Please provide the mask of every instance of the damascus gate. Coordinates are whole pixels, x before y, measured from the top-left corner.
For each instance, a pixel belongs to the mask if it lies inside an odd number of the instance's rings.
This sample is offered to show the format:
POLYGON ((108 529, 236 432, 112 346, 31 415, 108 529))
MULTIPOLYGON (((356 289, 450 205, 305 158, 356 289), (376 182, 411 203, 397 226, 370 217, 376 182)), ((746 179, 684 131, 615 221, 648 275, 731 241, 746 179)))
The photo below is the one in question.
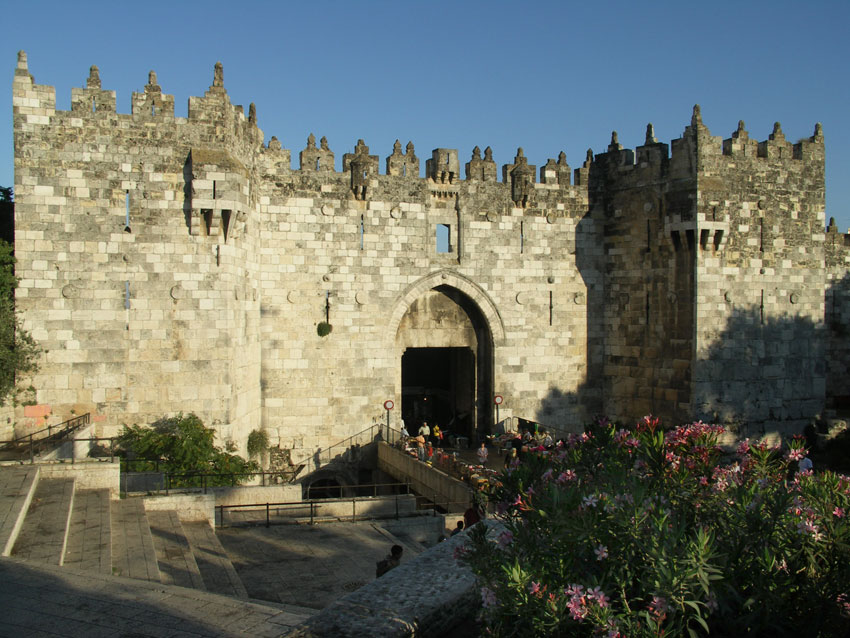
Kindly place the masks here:
POLYGON ((503 396, 497 419, 519 417, 575 431, 598 413, 625 420, 653 413, 672 423, 693 419, 749 424, 763 431, 797 432, 816 415, 847 403, 848 237, 828 222, 824 208, 824 134, 818 124, 789 141, 778 122, 768 140, 750 139, 744 123, 730 122, 728 138, 712 136, 696 106, 680 138, 660 143, 649 124, 643 146, 623 149, 616 137, 570 166, 553 136, 553 158, 534 161, 518 149, 500 166, 484 140, 474 149, 437 148, 420 160, 413 143, 399 141, 381 157, 362 140, 328 140, 305 131, 303 140, 266 140, 256 108, 231 104, 219 63, 203 96, 189 98, 187 117, 176 117, 174 101, 151 71, 138 92, 119 98, 93 65, 72 93, 70 111, 57 110, 54 87, 36 83, 22 51, 14 76, 15 224, 19 310, 25 327, 44 349, 33 405, 15 407, 14 422, 19 430, 89 412, 100 436, 179 412, 194 412, 242 451, 251 430, 266 430, 272 443, 303 457, 386 419, 383 402, 393 400, 392 421, 415 429, 423 419, 473 439, 498 427, 494 397, 503 396))

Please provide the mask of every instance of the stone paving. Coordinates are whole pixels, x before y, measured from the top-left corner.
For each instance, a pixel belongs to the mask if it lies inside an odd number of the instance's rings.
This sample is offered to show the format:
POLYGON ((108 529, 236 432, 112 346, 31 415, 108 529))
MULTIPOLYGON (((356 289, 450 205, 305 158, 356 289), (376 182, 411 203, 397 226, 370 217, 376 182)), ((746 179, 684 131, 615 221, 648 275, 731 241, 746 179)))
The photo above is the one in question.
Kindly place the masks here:
POLYGON ((11 552, 13 539, 16 538, 22 523, 21 512, 29 507, 33 492, 33 484, 38 480, 38 469, 31 467, 11 467, 2 469, 2 481, 0 481, 0 549, 5 557, 11 552))
POLYGON ((110 497, 108 489, 76 490, 66 549, 63 565, 111 574, 111 537, 110 514, 110 497))
POLYGON ((74 479, 42 479, 38 482, 33 498, 19 535, 12 551, 12 555, 19 558, 60 566, 64 557, 66 534, 74 496, 74 479))
POLYGON ((375 563, 384 558, 393 544, 398 543, 405 548, 402 563, 410 560, 423 550, 418 544, 401 541, 376 525, 369 523, 325 523, 311 526, 303 525, 282 525, 269 527, 231 528, 218 529, 217 535, 228 554, 251 598, 316 609, 322 609, 346 594, 375 579, 375 563))
POLYGON ((0 600, 2 604, 2 619, 0 623, 0 638, 57 638, 112 638, 116 636, 128 638, 195 638, 243 636, 262 637, 279 636, 304 621, 307 615, 196 590, 128 579, 63 567, 31 564, 13 559, 1 559, 0 564, 0 600))

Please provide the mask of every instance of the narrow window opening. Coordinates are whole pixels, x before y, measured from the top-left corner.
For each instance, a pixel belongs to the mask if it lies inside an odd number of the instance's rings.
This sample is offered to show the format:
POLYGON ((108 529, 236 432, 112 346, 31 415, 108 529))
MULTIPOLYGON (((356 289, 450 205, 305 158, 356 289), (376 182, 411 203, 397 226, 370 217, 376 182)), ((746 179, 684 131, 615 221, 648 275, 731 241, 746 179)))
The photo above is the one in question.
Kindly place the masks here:
POLYGON ((222 227, 225 244, 228 237, 229 225, 231 217, 232 211, 230 210, 222 210, 222 227))
POLYGON ((760 303, 759 307, 760 317, 760 323, 764 325, 764 291, 762 288, 760 295, 760 303))
POLYGON ((96 111, 96 103, 94 95, 92 98, 91 107, 92 113, 95 113, 96 111))
POLYGON ((151 107, 151 115, 154 116, 156 115, 156 109, 155 105, 152 104, 151 107))
POLYGON ((212 198, 215 199, 217 198, 217 184, 216 180, 213 180, 213 189, 212 198))
POLYGON ((671 237, 675 251, 679 251, 682 247, 681 237, 679 231, 671 231, 671 237))
POLYGON ((700 245, 702 249, 706 248, 708 243, 709 231, 708 229, 701 229, 700 234, 700 245))
POLYGON ((647 292, 645 300, 645 325, 648 327, 650 324, 650 296, 647 292))
POLYGON ((360 250, 364 249, 365 230, 364 221, 364 217, 365 216, 361 215, 360 222, 359 234, 360 246, 360 250))
POLYGON ((325 298, 326 303, 325 306, 326 319, 326 323, 330 324, 330 317, 329 313, 330 309, 330 304, 329 300, 330 296, 330 291, 326 291, 325 298))
POLYGON ((714 247, 715 251, 719 250, 723 239, 724 230, 716 230, 714 237, 714 247))
POLYGON ((760 252, 764 253, 764 220, 762 219, 760 223, 760 229, 759 248, 760 252))
POLYGON ((406 176, 406 164, 403 164, 402 169, 402 176, 406 176))
POLYGON ((447 253, 451 252, 451 241, 450 226, 446 224, 437 224, 436 229, 436 241, 437 253, 447 253))
POLYGON ((125 225, 124 232, 130 232, 130 196, 129 191, 125 191, 125 225))
POLYGON ((201 212, 203 218, 205 231, 207 236, 211 236, 212 220, 212 209, 202 209, 201 212))
POLYGON ((550 289, 549 294, 549 325, 552 326, 553 324, 553 293, 550 289))
POLYGON ((522 254, 524 251, 524 222, 520 221, 520 253, 522 254))
POLYGON ((318 171, 320 170, 320 160, 318 157, 316 160, 315 170, 318 171))
POLYGON ((125 283, 124 307, 126 309, 130 309, 130 285, 128 279, 125 283))

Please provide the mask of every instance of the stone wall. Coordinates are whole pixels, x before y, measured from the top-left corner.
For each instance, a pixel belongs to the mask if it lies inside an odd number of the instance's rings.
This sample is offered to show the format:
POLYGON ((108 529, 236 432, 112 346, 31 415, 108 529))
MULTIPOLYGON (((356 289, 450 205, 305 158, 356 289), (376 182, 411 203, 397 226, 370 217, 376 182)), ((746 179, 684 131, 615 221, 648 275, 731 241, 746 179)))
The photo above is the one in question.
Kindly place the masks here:
POLYGON ((473 391, 455 405, 481 433, 494 423, 493 394, 504 396, 500 417, 518 416, 573 430, 599 412, 627 420, 651 412, 673 421, 696 418, 753 419, 763 427, 793 427, 823 406, 827 392, 847 397, 847 335, 824 329, 824 312, 839 316, 844 305, 825 302, 828 291, 846 286, 847 236, 824 233, 823 135, 789 145, 778 128, 766 142, 749 141, 743 127, 726 143, 712 137, 696 111, 682 138, 663 145, 648 128, 646 143, 631 152, 612 140, 607 150, 572 170, 562 153, 538 169, 521 151, 499 171, 490 150, 474 149, 464 171, 456 149, 434 148, 421 178, 414 145, 397 143, 384 165, 361 139, 342 158, 342 172, 336 172, 330 143, 310 135, 294 170, 290 152, 274 137, 265 145, 255 108, 231 105, 218 64, 205 96, 189 98, 188 118, 174 117, 173 97, 163 93, 152 71, 128 114, 116 113, 116 94, 104 89, 94 66, 83 88, 73 89, 71 111, 57 111, 54 88, 35 84, 22 52, 14 78, 17 301, 26 326, 46 351, 36 379, 37 404, 15 414, 24 425, 91 411, 99 434, 112 435, 124 423, 145 423, 178 411, 194 412, 243 452, 249 431, 265 428, 272 443, 303 459, 385 419, 384 400, 402 405, 402 356, 414 348, 467 348, 474 364, 460 369, 473 391))

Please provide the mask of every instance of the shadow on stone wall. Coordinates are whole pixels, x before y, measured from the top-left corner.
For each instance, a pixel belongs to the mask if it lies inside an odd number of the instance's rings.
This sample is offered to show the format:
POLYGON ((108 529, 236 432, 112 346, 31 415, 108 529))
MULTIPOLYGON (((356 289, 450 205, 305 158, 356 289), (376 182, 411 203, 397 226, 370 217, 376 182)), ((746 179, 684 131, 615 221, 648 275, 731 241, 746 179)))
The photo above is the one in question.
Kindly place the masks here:
POLYGON ((783 433, 800 433, 805 425, 824 409, 826 366, 826 331, 824 325, 803 317, 763 317, 760 307, 734 309, 725 328, 712 339, 711 343, 693 364, 691 412, 694 418, 728 425, 740 436, 760 435, 772 431, 783 433))
MULTIPOLYGON (((690 421, 699 419, 728 425, 740 436, 757 436, 767 433, 796 434, 826 409, 846 410, 850 403, 850 274, 827 288, 825 302, 825 321, 817 321, 797 316, 764 317, 759 306, 735 308, 722 330, 711 336, 711 342, 690 365, 691 389, 688 413, 690 421)), ((568 431, 579 431, 596 414, 607 414, 604 397, 596 404, 596 385, 585 382, 574 392, 565 392, 557 387, 550 389, 536 414, 528 416, 542 424, 568 431), (564 422, 558 415, 583 412, 576 406, 584 406, 585 422, 564 422)), ((620 415, 624 421, 636 421, 644 414, 620 415)), ((673 416, 657 413, 667 424, 673 424, 673 416)), ((650 393, 651 388, 637 387, 636 392, 650 393)))

